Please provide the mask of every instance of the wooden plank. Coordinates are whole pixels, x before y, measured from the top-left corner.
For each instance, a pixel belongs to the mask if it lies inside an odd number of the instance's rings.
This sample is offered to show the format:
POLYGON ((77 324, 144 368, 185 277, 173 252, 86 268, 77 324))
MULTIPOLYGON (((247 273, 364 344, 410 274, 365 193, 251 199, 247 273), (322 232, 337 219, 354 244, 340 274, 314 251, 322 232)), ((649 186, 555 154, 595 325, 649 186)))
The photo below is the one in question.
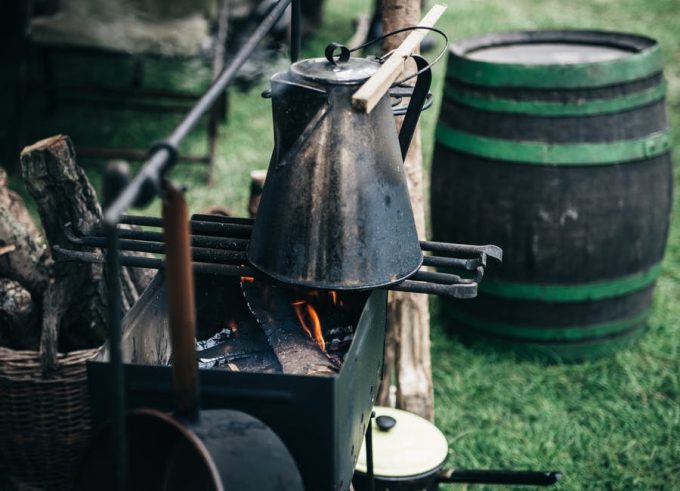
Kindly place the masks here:
MULTIPOLYGON (((424 29, 416 29, 410 33, 406 39, 394 50, 392 54, 383 64, 355 93, 352 98, 352 106, 361 112, 370 113, 395 80, 402 74, 407 60, 416 50, 429 31, 424 29)), ((440 4, 432 7, 426 16, 416 26, 420 27, 433 27, 446 9, 446 5, 440 4)))

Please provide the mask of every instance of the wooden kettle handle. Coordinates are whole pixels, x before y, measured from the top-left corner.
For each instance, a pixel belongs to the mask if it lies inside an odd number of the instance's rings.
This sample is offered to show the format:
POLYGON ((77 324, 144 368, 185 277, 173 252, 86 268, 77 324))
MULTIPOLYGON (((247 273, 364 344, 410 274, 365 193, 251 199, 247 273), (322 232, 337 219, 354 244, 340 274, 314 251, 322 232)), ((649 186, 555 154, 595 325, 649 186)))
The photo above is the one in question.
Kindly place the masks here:
MULTIPOLYGON (((408 36, 383 64, 354 94, 352 98, 352 104, 355 109, 365 113, 370 113, 390 87, 393 82, 400 76, 404 69, 407 60, 420 44, 429 32, 424 29, 415 29, 408 36)), ((447 5, 439 4, 432 7, 416 27, 433 27, 447 8, 447 5)))

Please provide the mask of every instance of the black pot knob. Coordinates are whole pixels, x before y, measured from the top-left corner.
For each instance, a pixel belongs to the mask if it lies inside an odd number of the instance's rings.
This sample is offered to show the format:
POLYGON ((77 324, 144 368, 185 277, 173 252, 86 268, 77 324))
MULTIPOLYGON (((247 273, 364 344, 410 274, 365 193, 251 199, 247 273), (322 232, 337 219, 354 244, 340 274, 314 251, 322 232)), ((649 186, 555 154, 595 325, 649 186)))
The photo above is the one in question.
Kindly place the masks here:
POLYGON ((392 429, 396 424, 396 419, 390 416, 386 415, 380 415, 375 420, 379 430, 386 432, 392 429))

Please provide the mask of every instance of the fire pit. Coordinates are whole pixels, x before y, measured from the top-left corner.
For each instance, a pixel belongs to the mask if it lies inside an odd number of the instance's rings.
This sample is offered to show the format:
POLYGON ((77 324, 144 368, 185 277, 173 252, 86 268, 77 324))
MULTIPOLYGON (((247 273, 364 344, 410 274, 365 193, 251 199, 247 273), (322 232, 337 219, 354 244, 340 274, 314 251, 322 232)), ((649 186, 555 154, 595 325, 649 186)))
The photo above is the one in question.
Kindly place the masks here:
MULTIPOLYGON (((266 351, 267 341, 242 292, 240 278, 228 278, 202 274, 196 276, 195 296, 198 316, 199 360, 204 365, 221 363, 221 368, 200 368, 201 407, 237 409, 257 417, 274 430, 286 444, 298 466, 306 489, 321 490, 345 489, 349 484, 371 413, 382 371, 385 318, 386 291, 378 290, 368 293, 337 293, 337 301, 346 306, 342 316, 351 318, 352 324, 346 332, 352 332, 352 340, 336 372, 311 375, 282 374, 273 350, 266 351), (229 344, 231 340, 200 350, 201 339, 209 339, 219 332, 230 331, 228 323, 235 327, 233 336, 245 339, 237 346, 251 349, 249 353, 234 353, 229 344), (215 354, 221 346, 226 351, 221 358, 215 354)), ((172 391, 166 300, 164 274, 160 272, 123 321, 124 331, 122 348, 125 362, 126 398, 128 408, 151 407, 168 410, 172 409, 172 391)), ((102 423, 110 418, 108 351, 107 346, 88 368, 94 423, 102 423)), ((292 306, 290 306, 295 328, 306 336, 292 306)), ((328 351, 336 337, 327 330, 328 351)), ((322 321, 334 314, 318 310, 322 321)))

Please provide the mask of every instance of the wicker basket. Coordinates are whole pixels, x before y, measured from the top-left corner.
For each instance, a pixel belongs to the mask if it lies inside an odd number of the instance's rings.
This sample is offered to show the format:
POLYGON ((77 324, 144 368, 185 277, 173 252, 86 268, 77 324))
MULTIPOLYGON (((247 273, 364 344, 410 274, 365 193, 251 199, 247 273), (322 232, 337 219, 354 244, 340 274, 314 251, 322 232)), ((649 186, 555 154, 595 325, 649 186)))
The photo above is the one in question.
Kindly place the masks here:
POLYGON ((81 452, 89 437, 90 422, 86 367, 86 361, 95 355, 99 349, 82 350, 58 355, 58 370, 48 378, 43 378, 40 351, 17 351, 0 347, 0 462, 9 469, 13 480, 50 490, 70 489, 70 479, 81 452))

